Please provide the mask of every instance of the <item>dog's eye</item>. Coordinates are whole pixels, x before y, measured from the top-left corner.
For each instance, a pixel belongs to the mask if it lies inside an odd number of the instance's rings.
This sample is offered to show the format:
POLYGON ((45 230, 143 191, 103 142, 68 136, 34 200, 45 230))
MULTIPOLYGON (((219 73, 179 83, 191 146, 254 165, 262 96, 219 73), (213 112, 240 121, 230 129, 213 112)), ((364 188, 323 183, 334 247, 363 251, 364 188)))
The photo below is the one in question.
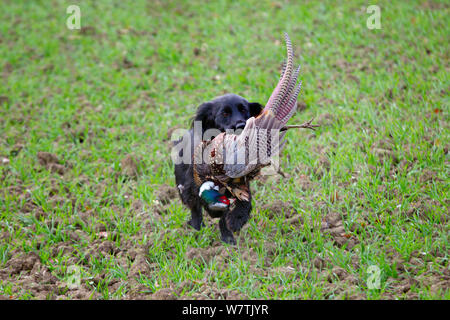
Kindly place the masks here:
POLYGON ((222 115, 225 117, 227 117, 231 115, 231 110, 228 109, 230 108, 227 108, 223 110, 222 115))
POLYGON ((244 113, 245 111, 245 109, 243 105, 242 104, 238 106, 238 108, 239 112, 244 113))

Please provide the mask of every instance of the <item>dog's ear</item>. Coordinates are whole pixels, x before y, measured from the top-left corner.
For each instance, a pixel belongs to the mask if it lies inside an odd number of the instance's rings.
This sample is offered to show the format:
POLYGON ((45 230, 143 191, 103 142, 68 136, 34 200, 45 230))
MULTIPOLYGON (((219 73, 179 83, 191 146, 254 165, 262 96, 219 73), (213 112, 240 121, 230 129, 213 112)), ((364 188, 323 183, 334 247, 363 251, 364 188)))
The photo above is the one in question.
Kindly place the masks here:
POLYGON ((264 107, 259 103, 255 102, 251 102, 249 103, 250 115, 251 117, 255 117, 259 115, 264 107))
POLYGON ((215 119, 214 121, 215 113, 215 106, 213 103, 209 102, 205 102, 198 107, 196 114, 192 122, 197 121, 201 121, 202 125, 202 130, 204 131, 208 129, 216 127, 215 126, 215 119))

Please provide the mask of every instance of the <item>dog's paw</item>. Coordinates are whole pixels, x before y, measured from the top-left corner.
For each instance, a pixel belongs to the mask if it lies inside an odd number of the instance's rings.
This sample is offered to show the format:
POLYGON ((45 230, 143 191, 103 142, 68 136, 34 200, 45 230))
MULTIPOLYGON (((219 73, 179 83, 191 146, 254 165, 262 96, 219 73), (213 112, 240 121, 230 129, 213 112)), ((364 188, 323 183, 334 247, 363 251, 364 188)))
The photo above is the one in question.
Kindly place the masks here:
POLYGON ((235 245, 237 244, 235 238, 234 239, 233 235, 222 235, 221 238, 222 241, 230 245, 235 245))
POLYGON ((202 227, 205 227, 205 225, 203 221, 197 221, 190 219, 192 220, 189 220, 187 224, 194 228, 195 230, 200 231, 202 227))

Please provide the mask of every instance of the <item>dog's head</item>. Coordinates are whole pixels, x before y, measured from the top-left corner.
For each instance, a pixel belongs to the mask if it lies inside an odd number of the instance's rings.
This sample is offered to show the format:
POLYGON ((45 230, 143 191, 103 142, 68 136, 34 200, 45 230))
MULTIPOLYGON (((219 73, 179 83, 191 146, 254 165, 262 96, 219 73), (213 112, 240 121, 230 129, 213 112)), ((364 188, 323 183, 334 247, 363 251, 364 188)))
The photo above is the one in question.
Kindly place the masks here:
POLYGON ((254 102, 249 102, 245 99, 235 94, 227 94, 216 98, 211 101, 204 103, 200 105, 194 118, 194 121, 202 121, 202 131, 214 128, 218 129, 223 132, 226 130, 236 130, 244 128, 247 120, 251 117, 256 117, 261 111, 263 107, 261 104, 254 102))

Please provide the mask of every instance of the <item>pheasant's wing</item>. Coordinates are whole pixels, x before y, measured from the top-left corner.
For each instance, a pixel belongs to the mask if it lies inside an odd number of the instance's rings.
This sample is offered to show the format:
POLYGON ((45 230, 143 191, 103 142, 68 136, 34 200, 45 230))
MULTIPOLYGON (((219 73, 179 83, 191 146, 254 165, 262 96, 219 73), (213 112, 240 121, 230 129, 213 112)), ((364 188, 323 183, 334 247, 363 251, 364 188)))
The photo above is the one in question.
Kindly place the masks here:
POLYGON ((284 143, 283 140, 286 131, 281 132, 277 129, 269 129, 272 127, 280 127, 279 121, 274 118, 265 118, 268 120, 261 128, 257 124, 257 119, 252 117, 248 120, 244 129, 240 135, 228 134, 224 135, 223 144, 224 164, 223 169, 225 175, 232 178, 236 178, 244 176, 262 167, 270 164, 272 158, 278 155, 284 143))

